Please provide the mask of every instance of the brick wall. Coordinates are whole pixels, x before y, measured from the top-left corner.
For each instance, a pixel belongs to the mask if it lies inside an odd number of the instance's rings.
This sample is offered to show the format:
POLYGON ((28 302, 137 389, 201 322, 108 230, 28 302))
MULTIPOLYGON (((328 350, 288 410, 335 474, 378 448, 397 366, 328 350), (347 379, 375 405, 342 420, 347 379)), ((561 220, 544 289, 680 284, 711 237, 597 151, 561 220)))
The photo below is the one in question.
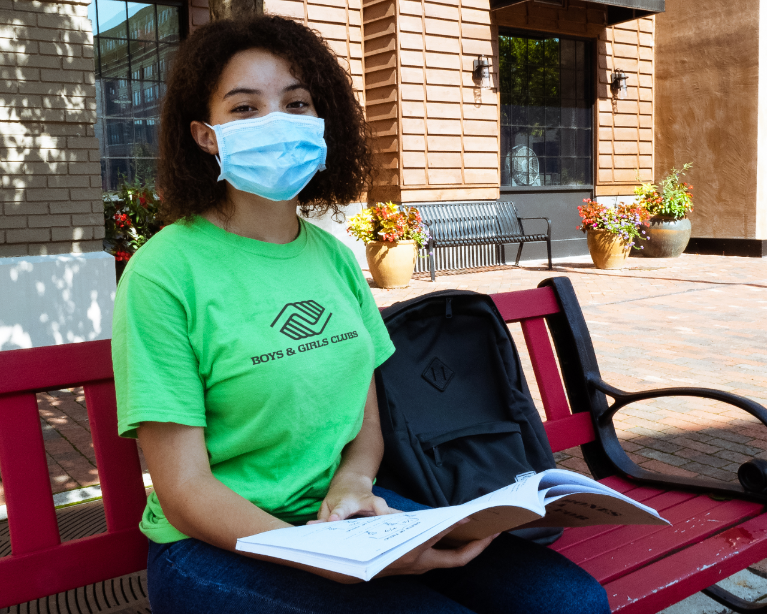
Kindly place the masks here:
POLYGON ((104 231, 98 142, 94 135, 96 108, 92 28, 87 16, 88 0, 70 3, 0 0, 0 170, 2 184, 0 188, 0 257, 97 251, 102 249, 104 231))

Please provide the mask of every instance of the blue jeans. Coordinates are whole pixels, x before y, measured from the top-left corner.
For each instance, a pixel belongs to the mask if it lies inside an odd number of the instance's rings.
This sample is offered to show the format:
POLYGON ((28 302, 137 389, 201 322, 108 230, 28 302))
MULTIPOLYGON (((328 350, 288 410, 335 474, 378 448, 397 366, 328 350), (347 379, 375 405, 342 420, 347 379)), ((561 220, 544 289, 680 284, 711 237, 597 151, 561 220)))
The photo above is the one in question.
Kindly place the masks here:
MULTIPOLYGON (((502 534, 480 555, 462 568, 432 570, 420 576, 392 576, 352 585, 339 584, 308 572, 250 558, 216 548, 193 538, 169 544, 150 543, 148 563, 148 591, 153 614, 364 614, 371 612, 388 614, 610 614, 605 590, 587 572, 554 551, 508 534, 502 534)), ((426 508, 387 490, 374 486, 375 494, 384 498, 391 507, 407 512, 426 508)))

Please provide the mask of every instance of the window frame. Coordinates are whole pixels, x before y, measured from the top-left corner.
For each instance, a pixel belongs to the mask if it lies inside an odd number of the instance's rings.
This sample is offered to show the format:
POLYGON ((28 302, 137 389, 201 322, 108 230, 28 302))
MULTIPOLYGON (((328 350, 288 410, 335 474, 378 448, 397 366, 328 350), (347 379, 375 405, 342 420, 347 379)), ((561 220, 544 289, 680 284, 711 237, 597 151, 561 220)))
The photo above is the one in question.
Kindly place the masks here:
MULTIPOLYGON (((98 104, 104 114, 97 117, 97 124, 101 124, 102 138, 106 141, 100 144, 100 153, 99 162, 102 169, 102 190, 113 191, 115 187, 103 187, 110 186, 111 180, 110 174, 105 168, 104 163, 108 165, 107 160, 128 160, 128 165, 133 160, 156 160, 160 157, 146 158, 142 157, 106 156, 102 154, 108 152, 108 148, 122 143, 112 143, 113 136, 110 132, 107 118, 114 117, 106 114, 106 99, 104 91, 105 84, 111 81, 126 80, 130 83, 155 83, 159 85, 167 83, 167 74, 161 79, 146 80, 133 78, 133 67, 131 63, 131 43, 140 42, 140 39, 131 38, 131 31, 126 32, 128 38, 116 37, 102 37, 101 33, 95 33, 99 29, 99 0, 92 0, 96 22, 93 23, 94 57, 95 62, 94 71, 94 78, 103 82, 100 91, 102 99, 98 104), (127 77, 104 77, 102 70, 102 56, 100 44, 102 40, 127 41, 128 46, 127 55, 128 60, 127 77)), ((178 41, 174 43, 163 43, 156 37, 155 42, 158 46, 158 52, 163 44, 170 44, 178 46, 189 34, 189 3, 183 0, 139 0, 136 4, 159 6, 170 6, 178 9, 178 41)), ((135 97, 137 93, 141 94, 131 85, 130 89, 131 93, 130 101, 131 107, 135 106, 135 97)), ((127 12, 133 0, 118 0, 126 2, 126 30, 129 26, 127 12)), ((159 16, 155 13, 154 27, 159 37, 159 16)), ((159 121, 159 115, 155 117, 140 117, 137 119, 159 121)), ((136 117, 131 113, 130 118, 131 122, 136 122, 136 117)), ((129 170, 130 181, 136 179, 129 170)), ((157 69, 160 78, 159 55, 157 69)))
POLYGON ((598 132, 599 128, 597 111, 598 105, 598 61, 597 42, 594 38, 577 36, 555 32, 550 32, 535 30, 529 30, 499 25, 496 37, 496 47, 498 51, 498 63, 500 71, 500 37, 505 36, 531 38, 555 38, 586 42, 590 57, 586 63, 591 69, 591 106, 592 126, 591 183, 578 185, 540 186, 520 186, 502 185, 501 180, 501 166, 502 162, 501 141, 501 94, 500 87, 496 90, 498 94, 498 158, 499 162, 498 173, 498 178, 500 193, 585 192, 589 191, 593 192, 597 184, 598 162, 598 132))

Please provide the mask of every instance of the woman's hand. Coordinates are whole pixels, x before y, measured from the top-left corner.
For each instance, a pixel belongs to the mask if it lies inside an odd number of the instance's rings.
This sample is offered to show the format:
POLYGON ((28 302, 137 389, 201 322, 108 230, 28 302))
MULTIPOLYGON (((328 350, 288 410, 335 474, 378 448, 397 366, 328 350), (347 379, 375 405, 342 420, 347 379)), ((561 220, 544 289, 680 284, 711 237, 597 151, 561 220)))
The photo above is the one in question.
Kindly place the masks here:
MULTIPOLYGON (((464 566, 484 551, 499 534, 494 535, 481 540, 472 541, 458 546, 445 548, 434 548, 438 543, 457 526, 470 521, 468 519, 464 519, 406 554, 380 572, 375 577, 382 577, 394 575, 413 575, 422 574, 433 569, 460 567, 464 566)), ((446 545, 447 541, 442 541, 442 545, 446 545)))
POLYGON ((377 516, 399 512, 389 507, 384 499, 372 494, 372 480, 364 475, 346 473, 341 475, 337 474, 333 481, 318 513, 318 519, 306 524, 344 520, 354 516, 377 516))

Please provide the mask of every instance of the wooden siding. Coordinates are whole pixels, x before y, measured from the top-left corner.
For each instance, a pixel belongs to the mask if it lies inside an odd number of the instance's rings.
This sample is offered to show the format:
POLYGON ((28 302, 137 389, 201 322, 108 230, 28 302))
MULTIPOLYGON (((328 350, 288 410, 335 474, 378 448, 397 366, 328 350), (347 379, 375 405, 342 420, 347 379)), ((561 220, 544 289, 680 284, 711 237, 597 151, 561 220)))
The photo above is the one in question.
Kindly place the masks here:
POLYGON ((399 0, 398 41, 400 68, 400 108, 402 129, 401 202, 413 202, 431 200, 476 200, 497 198, 499 181, 498 96, 494 90, 480 89, 472 78, 473 60, 480 54, 493 57, 494 42, 488 0, 399 0))
POLYGON ((398 9, 396 0, 366 0, 362 9, 366 114, 373 134, 375 158, 379 171, 369 197, 371 201, 401 201, 400 195, 402 159, 401 153, 402 135, 402 124, 399 104, 400 100, 399 83, 399 60, 397 52, 397 31, 398 9))
POLYGON ((654 176, 654 77, 655 69, 654 46, 655 18, 645 18, 605 29, 600 35, 598 43, 597 156, 597 179, 596 194, 601 195, 631 194, 630 187, 637 184, 636 177, 638 171, 642 180, 652 180, 654 176), (628 96, 622 100, 613 98, 609 85, 610 75, 616 68, 624 71, 628 77, 628 96))

